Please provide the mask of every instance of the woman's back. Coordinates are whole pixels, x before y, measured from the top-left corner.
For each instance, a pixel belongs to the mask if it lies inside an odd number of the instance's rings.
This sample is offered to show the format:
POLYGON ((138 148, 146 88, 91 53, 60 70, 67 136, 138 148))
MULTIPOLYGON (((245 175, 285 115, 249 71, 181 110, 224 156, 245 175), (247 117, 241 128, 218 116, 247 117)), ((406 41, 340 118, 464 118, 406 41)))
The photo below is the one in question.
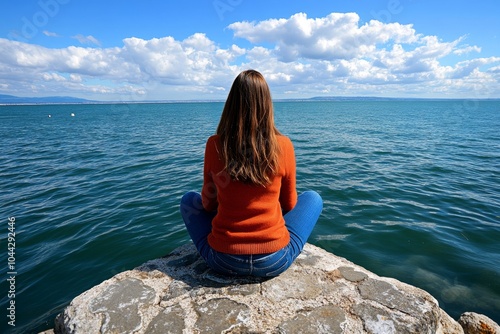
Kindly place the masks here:
POLYGON ((273 107, 269 87, 261 74, 253 69, 240 73, 234 81, 225 104, 216 133, 207 140, 204 165, 202 194, 188 191, 181 200, 181 213, 189 234, 200 254, 211 268, 221 273, 233 275, 275 276, 287 269, 302 250, 322 210, 322 200, 318 193, 308 191, 296 196, 296 170, 294 150, 290 139, 280 134, 274 125, 273 107))
POLYGON ((271 253, 285 246, 288 242, 289 238, 282 212, 290 211, 295 205, 297 200, 295 159, 293 146, 289 138, 282 136, 277 136, 280 149, 279 161, 277 174, 273 176, 271 183, 266 186, 256 185, 239 181, 232 179, 225 171, 225 162, 220 157, 220 138, 217 134, 208 139, 205 153, 204 176, 204 185, 202 189, 202 198, 204 208, 209 211, 218 210, 212 222, 212 233, 207 237, 211 246, 218 251, 235 254, 254 254, 271 253))

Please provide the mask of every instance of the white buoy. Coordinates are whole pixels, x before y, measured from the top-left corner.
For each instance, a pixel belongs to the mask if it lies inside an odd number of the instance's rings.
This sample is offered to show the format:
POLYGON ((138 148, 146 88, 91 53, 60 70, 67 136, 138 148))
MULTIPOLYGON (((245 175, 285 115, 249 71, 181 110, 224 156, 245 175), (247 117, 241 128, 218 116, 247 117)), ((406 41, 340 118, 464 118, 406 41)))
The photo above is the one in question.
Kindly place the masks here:
POLYGON ((71 113, 71 117, 74 117, 76 115, 73 113, 71 113))
POLYGON ((53 117, 49 114, 48 117, 49 118, 53 117))

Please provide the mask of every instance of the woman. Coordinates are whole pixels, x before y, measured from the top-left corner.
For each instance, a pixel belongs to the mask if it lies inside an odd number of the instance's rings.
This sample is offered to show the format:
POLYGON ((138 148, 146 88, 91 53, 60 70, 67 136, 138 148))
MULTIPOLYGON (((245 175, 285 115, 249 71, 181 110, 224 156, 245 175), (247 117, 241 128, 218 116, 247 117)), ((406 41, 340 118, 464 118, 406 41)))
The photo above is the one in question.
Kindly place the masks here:
POLYGON ((201 194, 192 191, 183 196, 180 209, 189 234, 200 254, 211 268, 218 272, 230 275, 277 276, 289 267, 302 250, 322 210, 322 199, 316 192, 306 191, 297 197, 296 184, 296 170, 294 149, 290 139, 280 134, 274 125, 273 106, 269 87, 261 74, 253 69, 239 74, 234 81, 224 107, 216 133, 207 140, 204 162, 204 180, 201 194))

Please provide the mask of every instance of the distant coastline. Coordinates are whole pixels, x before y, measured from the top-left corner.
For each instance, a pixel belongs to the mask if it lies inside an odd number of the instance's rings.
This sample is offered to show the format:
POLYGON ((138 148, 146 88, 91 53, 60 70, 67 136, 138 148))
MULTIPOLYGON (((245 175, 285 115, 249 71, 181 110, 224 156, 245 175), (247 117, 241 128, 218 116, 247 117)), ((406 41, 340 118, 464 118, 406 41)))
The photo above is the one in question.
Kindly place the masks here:
MULTIPOLYGON (((65 105, 78 104, 150 104, 173 103, 209 103, 224 102, 224 99, 184 100, 152 100, 130 101, 104 101, 90 100, 66 96, 32 97, 21 97, 10 95, 4 95, 0 94, 0 106, 11 105, 46 105, 61 104, 65 105)), ((309 102, 332 101, 344 102, 353 101, 371 101, 375 102, 386 101, 446 101, 453 100, 476 101, 500 101, 500 98, 432 98, 386 97, 358 96, 315 96, 317 97, 305 98, 273 99, 276 102, 309 102)))

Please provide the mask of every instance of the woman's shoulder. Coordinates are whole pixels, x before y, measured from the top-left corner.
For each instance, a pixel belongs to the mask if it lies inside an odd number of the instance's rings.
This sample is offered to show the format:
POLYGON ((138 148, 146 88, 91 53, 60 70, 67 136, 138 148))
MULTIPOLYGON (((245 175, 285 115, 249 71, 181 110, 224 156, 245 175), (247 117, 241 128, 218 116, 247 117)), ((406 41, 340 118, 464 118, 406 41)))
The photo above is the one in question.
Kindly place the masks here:
POLYGON ((283 146, 287 147, 291 146, 293 147, 292 141, 291 140, 288 136, 284 135, 278 135, 277 138, 278 141, 283 148, 283 146))
POLYGON ((218 135, 212 135, 207 139, 205 147, 205 152, 208 154, 214 154, 214 152, 218 152, 218 148, 220 145, 220 139, 218 135))
POLYGON ((217 138, 221 137, 217 134, 215 134, 210 136, 209 136, 207 140, 208 141, 215 141, 219 139, 217 138))
POLYGON ((213 143, 217 144, 218 143, 220 142, 220 136, 216 134, 215 135, 211 135, 207 140, 207 145, 209 145, 213 143))

